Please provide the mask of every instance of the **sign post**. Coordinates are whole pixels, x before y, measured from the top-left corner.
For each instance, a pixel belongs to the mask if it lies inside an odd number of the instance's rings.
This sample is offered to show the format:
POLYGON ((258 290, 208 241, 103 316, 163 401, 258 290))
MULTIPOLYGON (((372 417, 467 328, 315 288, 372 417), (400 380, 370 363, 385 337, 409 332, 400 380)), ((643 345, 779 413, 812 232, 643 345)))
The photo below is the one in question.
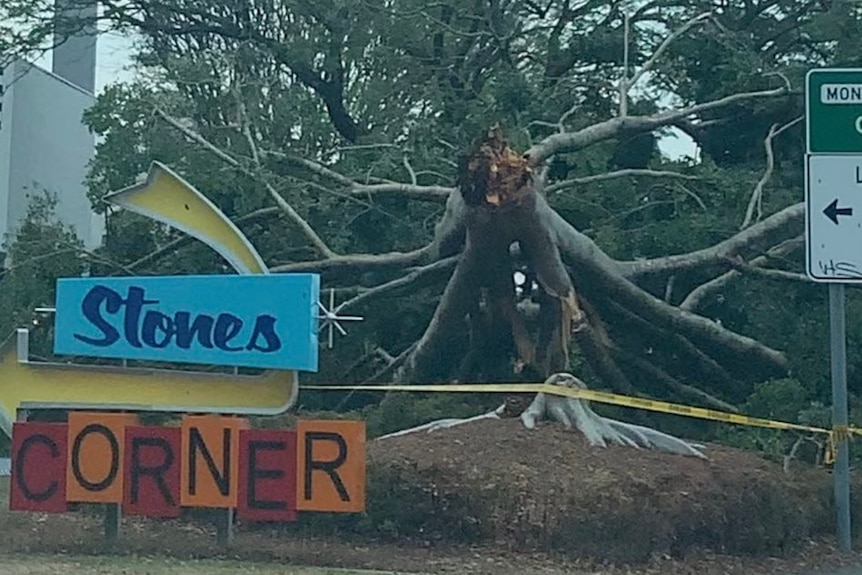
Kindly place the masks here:
POLYGON ((806 273, 812 281, 829 283, 830 351, 833 409, 832 415, 836 454, 833 476, 839 546, 844 551, 851 551, 850 488, 849 472, 848 401, 846 372, 845 283, 862 282, 862 69, 811 69, 806 76, 806 123, 807 141, 805 189, 806 205, 806 273))

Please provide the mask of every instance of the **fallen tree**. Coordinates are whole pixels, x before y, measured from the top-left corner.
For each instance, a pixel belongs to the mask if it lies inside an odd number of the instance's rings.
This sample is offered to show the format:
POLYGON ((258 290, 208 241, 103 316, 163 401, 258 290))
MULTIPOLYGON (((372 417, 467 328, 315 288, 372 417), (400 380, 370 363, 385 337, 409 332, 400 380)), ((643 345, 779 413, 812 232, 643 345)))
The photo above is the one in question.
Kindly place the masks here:
MULTIPOLYGON (((511 148, 499 128, 492 128, 462 160, 457 186, 447 192, 445 212, 432 243, 411 252, 370 255, 336 255, 293 210, 286 212, 320 246, 324 259, 281 266, 274 271, 318 271, 332 281, 359 270, 410 267, 411 271, 402 277, 367 290, 338 306, 341 312, 375 297, 448 277, 440 302, 422 337, 389 364, 374 380, 388 377, 395 382, 544 380, 567 385, 586 385, 568 372, 573 345, 578 347, 600 382, 618 393, 641 394, 645 379, 699 405, 734 411, 735 407, 723 397, 733 397, 743 383, 734 367, 742 364, 751 380, 784 374, 787 369, 786 355, 751 338, 732 331, 694 312, 689 299, 677 307, 648 292, 637 282, 681 271, 711 267, 723 270, 716 278, 693 291, 718 289, 739 264, 735 259, 795 239, 803 213, 801 205, 792 205, 708 249, 650 260, 622 262, 608 257, 590 238, 578 231, 550 207, 544 195, 542 161, 562 144, 541 143, 521 155, 511 148), (534 288, 517 289, 515 271, 536 282, 534 288), (705 390, 689 384, 693 381, 710 381, 714 387, 705 390), (643 340, 652 342, 650 353, 644 354, 643 340)), ((703 456, 696 446, 645 427, 602 418, 578 400, 539 396, 529 403, 514 397, 494 412, 469 419, 447 419, 401 432, 439 429, 486 418, 519 417, 529 428, 546 417, 583 432, 594 446, 612 443, 703 456)), ((612 120, 606 130, 588 128, 587 136, 567 135, 567 145, 578 146, 611 136, 629 124, 612 120)), ((174 128, 230 162, 231 158, 178 121, 161 114, 174 128)), ((318 174, 355 188, 363 187, 319 165, 311 164, 318 174)), ((633 121, 646 129, 690 112, 633 121)), ((748 95, 753 98, 781 96, 784 88, 748 95)), ((398 184, 406 192, 421 192, 421 186, 398 184)))
MULTIPOLYGON (((677 391, 723 409, 729 405, 703 391, 691 389, 666 370, 610 338, 603 312, 616 317, 617 329, 637 329, 668 340, 689 374, 733 385, 733 378, 702 347, 706 346, 737 361, 758 362, 777 375, 787 368, 784 354, 721 327, 707 319, 663 302, 633 284, 621 271, 626 267, 611 260, 554 212, 542 196, 542 179, 535 176, 529 154, 519 155, 510 148, 498 129, 493 129, 463 163, 457 191, 452 193, 447 214, 460 214, 457 224, 440 225, 440 229, 457 229, 464 234, 462 253, 427 330, 394 373, 394 380, 403 383, 448 379, 491 380, 519 375, 534 380, 549 377, 546 382, 585 387, 585 383, 568 373, 555 373, 570 369, 570 344, 575 341, 600 379, 620 393, 634 393, 631 375, 653 377, 677 391), (513 274, 520 269, 537 282, 535 293, 518 301, 513 274), (468 325, 468 345, 452 344, 468 325), (580 289, 576 292, 572 277, 577 279, 580 289)), ((687 443, 648 428, 601 418, 579 400, 539 395, 525 408, 521 402, 508 402, 493 413, 464 420, 444 420, 413 429, 430 431, 489 417, 520 416, 526 427, 534 428, 538 419, 550 418, 581 431, 593 445, 617 444, 653 448, 703 457, 702 453, 687 443)), ((663 264, 643 264, 639 271, 693 264, 703 256, 695 254, 663 264)), ((711 251, 725 257, 732 250, 718 248, 711 251)), ((760 234, 770 230, 772 222, 761 226, 760 234)), ((730 242, 739 250, 748 242, 730 242)), ((748 231, 750 239, 760 235, 748 231)))
MULTIPOLYGON (((623 16, 619 5, 606 12, 599 4, 474 3, 382 7, 366 2, 347 2, 340 8, 285 2, 228 6, 221 1, 136 0, 130 3, 110 2, 99 17, 118 30, 135 30, 146 38, 143 59, 162 72, 174 91, 129 100, 131 124, 122 113, 103 112, 101 132, 124 134, 113 144, 123 158, 139 149, 178 154, 159 130, 167 127, 224 170, 252 182, 267 205, 243 217, 280 215, 306 244, 311 258, 265 254, 274 272, 319 271, 325 285, 353 291, 338 311, 348 311, 378 299, 435 285, 443 295, 420 338, 395 350, 374 344, 370 353, 381 366, 367 381, 423 382, 549 380, 569 385, 596 385, 627 394, 662 394, 709 407, 732 411, 756 382, 788 372, 785 354, 698 313, 701 303, 740 275, 760 273, 767 281, 799 281, 799 275, 768 268, 772 259, 799 249, 804 205, 784 205, 769 215, 763 212, 764 189, 776 168, 772 144, 783 131, 799 124, 793 87, 781 74, 745 71, 745 79, 682 98, 687 104, 664 110, 635 111, 630 89, 657 69, 674 44, 695 32, 719 60, 729 26, 772 26, 764 5, 745 5, 743 17, 707 12, 688 18, 699 7, 686 5, 669 21, 657 3, 623 16), (643 137, 652 145, 655 131, 676 126, 704 144, 716 145, 711 133, 741 113, 782 119, 762 135, 767 164, 732 235, 714 245, 685 253, 625 261, 612 258, 589 234, 573 225, 553 206, 552 197, 570 188, 621 178, 686 181, 692 175, 644 167, 623 167, 576 178, 549 178, 550 166, 563 155, 643 137), (372 168, 359 161, 336 168, 347 151, 395 148, 405 132, 413 145, 457 130, 489 101, 498 102, 528 89, 526 83, 504 93, 488 87, 492 79, 503 85, 516 81, 541 83, 538 115, 547 120, 546 106, 565 111, 556 122, 530 121, 524 100, 507 110, 509 123, 525 131, 538 122, 545 130, 521 150, 510 144, 513 135, 493 126, 454 162, 459 146, 423 147, 425 172, 435 170, 434 184, 422 184, 405 151, 399 159, 410 181, 371 177, 372 168), (342 216, 335 201, 311 216, 303 203, 318 206, 318 194, 372 206, 376 198, 395 196, 407 202, 444 204, 430 243, 404 251, 357 253, 338 248, 322 229, 342 216), (669 30, 664 40, 645 40, 629 54, 633 22, 657 19, 669 30), (593 31, 602 31, 623 58, 593 53, 582 63, 578 52, 593 31), (596 76, 590 124, 577 117, 586 95, 558 98, 596 76), (673 281, 683 274, 706 279, 683 295, 673 281), (457 166, 457 176, 445 172, 434 163, 457 166), (369 287, 356 278, 384 276, 369 287), (616 114, 601 106, 618 98, 616 114), (423 119, 403 119, 422 107, 423 119), (325 153, 315 148, 321 142, 332 144, 325 153), (583 26, 564 40, 564 30, 583 26), (322 122, 333 132, 321 136, 322 122), (574 369, 573 357, 586 360, 574 369)), ((527 427, 546 417, 582 431, 596 446, 609 442, 700 454, 697 448, 655 432, 599 417, 581 402, 543 397, 509 398, 499 410, 478 417, 520 417, 527 427)), ((782 57, 767 40, 745 48, 758 56, 768 50, 772 68, 797 56, 790 45, 782 57)), ((122 267, 124 274, 176 251, 181 239, 122 267)), ((66 35, 82 27, 79 14, 57 19, 66 35)), ((102 165, 101 184, 113 179, 118 168, 102 165)), ((39 21, 38 9, 21 9, 19 18, 39 21)), ((735 30, 735 39, 771 36, 735 30)), ((703 66, 686 63, 688 74, 700 77, 703 66)), ((807 3, 798 10, 807 17, 814 9, 807 3)), ((32 27, 34 38, 50 28, 32 27)), ((212 176, 209 163, 197 176, 212 176)), ((195 161, 182 157, 188 172, 195 161)), ((427 429, 464 421, 448 420, 427 429)))
MULTIPOLYGON (((501 128, 492 127, 461 157, 456 185, 450 188, 393 182, 360 183, 317 162, 285 154, 260 151, 247 133, 256 164, 252 169, 206 139, 187 124, 157 109, 163 121, 229 164, 264 184, 283 214, 301 230, 322 259, 275 266, 274 272, 315 271, 331 284, 348 283, 356 274, 374 270, 406 271, 401 277, 362 291, 339 306, 341 312, 382 296, 446 280, 440 301, 422 337, 368 380, 407 383, 451 381, 553 381, 569 385, 586 385, 570 373, 572 352, 577 349, 586 359, 598 383, 616 392, 636 395, 656 389, 702 406, 734 411, 733 400, 741 398, 751 382, 785 374, 788 366, 786 355, 695 312, 696 300, 723 286, 749 258, 753 268, 764 263, 762 252, 797 248, 804 206, 797 203, 754 223, 716 245, 691 252, 644 260, 618 261, 608 256, 591 238, 574 228, 549 205, 545 192, 547 161, 555 154, 584 148, 627 133, 648 131, 740 102, 784 97, 790 89, 785 84, 777 88, 733 95, 714 101, 644 117, 623 115, 575 132, 556 133, 521 153, 511 148, 501 128), (354 195, 397 193, 424 200, 447 202, 431 243, 413 251, 378 254, 337 254, 287 202, 263 175, 267 157, 274 157, 354 195), (714 270, 715 277, 694 290, 676 306, 648 291, 642 284, 693 270, 714 270), (524 286, 515 285, 516 271, 527 278, 524 286), (706 388, 693 382, 710 382, 706 388)), ((648 428, 602 418, 579 400, 542 397, 511 397, 496 411, 469 419, 446 419, 400 432, 440 429, 485 418, 518 417, 530 428, 543 418, 558 421, 585 434, 595 446, 611 443, 703 456, 698 447, 648 428)))

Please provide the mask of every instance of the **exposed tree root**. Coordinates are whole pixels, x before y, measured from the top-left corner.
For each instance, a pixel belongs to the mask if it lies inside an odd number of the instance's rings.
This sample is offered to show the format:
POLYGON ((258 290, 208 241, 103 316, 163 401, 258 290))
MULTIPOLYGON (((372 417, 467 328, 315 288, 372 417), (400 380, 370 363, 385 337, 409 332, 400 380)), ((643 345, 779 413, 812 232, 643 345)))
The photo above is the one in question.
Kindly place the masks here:
POLYGON ((494 411, 468 418, 453 418, 437 420, 418 426, 398 431, 378 437, 377 440, 406 435, 412 433, 420 432, 424 431, 428 433, 439 430, 446 429, 487 419, 501 419, 501 414, 505 406, 501 406, 494 411))
MULTIPOLYGON (((528 408, 520 416, 523 423, 529 429, 534 429, 538 420, 549 418, 561 423, 568 429, 577 428, 586 438, 591 445, 605 447, 609 444, 651 449, 706 459, 705 455, 693 444, 651 428, 627 423, 600 416, 589 408, 588 402, 581 400, 539 393, 528 408)), ((551 376, 545 383, 586 389, 586 385, 573 375, 566 373, 559 373, 551 376)))
MULTIPOLYGON (((654 429, 600 416, 590 409, 587 401, 539 393, 528 407, 519 417, 527 429, 535 429, 540 420, 552 420, 562 424, 568 429, 578 429, 592 446, 603 447, 610 445, 618 445, 641 449, 652 449, 670 453, 707 459, 702 451, 703 446, 685 441, 654 429)), ((470 418, 453 418, 437 420, 429 423, 388 434, 377 439, 383 439, 421 432, 427 433, 455 427, 486 419, 501 419, 506 408, 505 403, 493 411, 470 418)), ((547 379, 545 383, 586 389, 586 385, 574 376, 567 373, 557 373, 547 379)))

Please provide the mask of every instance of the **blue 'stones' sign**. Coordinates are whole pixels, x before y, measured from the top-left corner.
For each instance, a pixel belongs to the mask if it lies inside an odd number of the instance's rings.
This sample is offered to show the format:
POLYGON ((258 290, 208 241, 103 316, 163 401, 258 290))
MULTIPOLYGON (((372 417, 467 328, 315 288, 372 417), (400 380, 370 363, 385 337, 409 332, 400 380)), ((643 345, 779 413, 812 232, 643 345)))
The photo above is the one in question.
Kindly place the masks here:
POLYGON ((317 307, 319 295, 319 276, 315 274, 268 274, 264 275, 233 275, 73 278, 59 279, 57 285, 54 352, 58 354, 295 370, 314 371, 318 370, 317 307))

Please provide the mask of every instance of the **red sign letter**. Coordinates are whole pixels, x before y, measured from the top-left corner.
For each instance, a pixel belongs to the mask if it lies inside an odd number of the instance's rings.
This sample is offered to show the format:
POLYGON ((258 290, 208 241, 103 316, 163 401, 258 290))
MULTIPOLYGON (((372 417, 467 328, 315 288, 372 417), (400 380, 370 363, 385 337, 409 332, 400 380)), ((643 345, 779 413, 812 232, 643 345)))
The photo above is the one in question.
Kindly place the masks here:
POLYGON ((237 519, 256 521, 296 521, 296 432, 283 430, 242 430, 240 434, 240 478, 237 509, 237 519))
POLYGON ((61 513, 67 511, 66 493, 67 425, 58 423, 14 423, 12 442, 12 475, 9 508, 16 511, 47 512, 61 513))
POLYGON ((126 475, 124 481, 123 513, 127 515, 143 515, 152 517, 171 518, 180 516, 180 472, 181 430, 177 428, 153 426, 134 426, 125 429, 125 456, 124 467, 126 475))

